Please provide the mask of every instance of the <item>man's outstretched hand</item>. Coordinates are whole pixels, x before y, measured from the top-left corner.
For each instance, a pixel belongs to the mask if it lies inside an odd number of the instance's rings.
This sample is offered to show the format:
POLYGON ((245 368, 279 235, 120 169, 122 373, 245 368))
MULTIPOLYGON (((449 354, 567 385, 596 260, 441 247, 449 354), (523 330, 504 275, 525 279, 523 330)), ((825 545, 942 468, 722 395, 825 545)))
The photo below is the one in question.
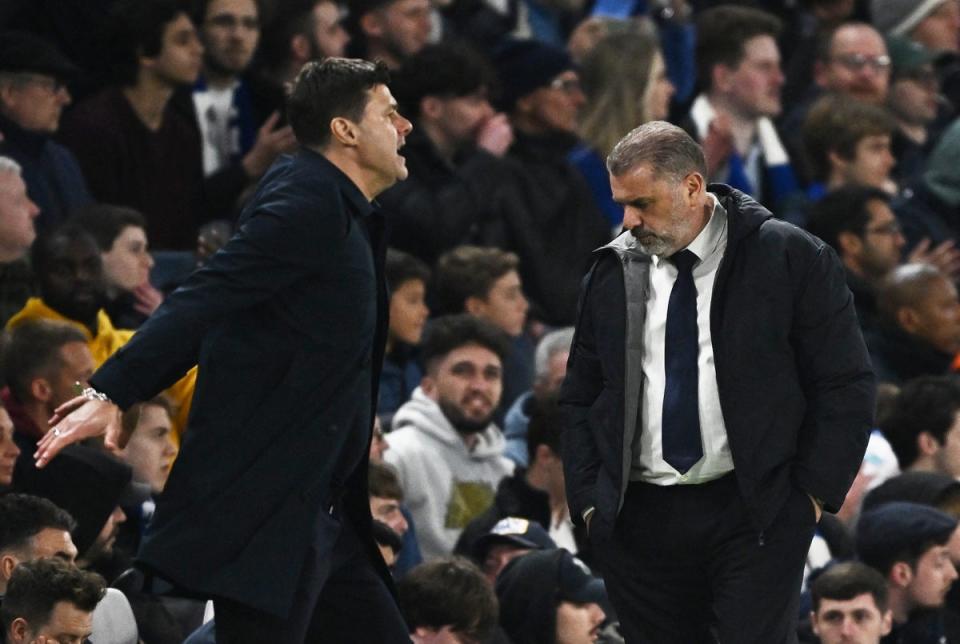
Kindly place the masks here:
POLYGON ((78 396, 58 407, 50 421, 51 429, 40 439, 34 456, 37 468, 42 468, 67 446, 89 438, 105 435, 105 446, 113 452, 123 448, 129 439, 129 435, 123 431, 119 408, 111 402, 87 399, 83 396, 78 396))

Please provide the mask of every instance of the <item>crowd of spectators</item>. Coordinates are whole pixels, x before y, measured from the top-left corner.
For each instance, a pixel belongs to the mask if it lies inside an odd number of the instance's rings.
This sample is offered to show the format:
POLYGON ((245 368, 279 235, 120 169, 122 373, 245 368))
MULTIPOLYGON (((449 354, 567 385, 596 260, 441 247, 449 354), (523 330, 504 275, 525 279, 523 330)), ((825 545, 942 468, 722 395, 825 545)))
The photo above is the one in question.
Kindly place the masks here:
POLYGON ((31 456, 56 409, 161 306, 165 296, 230 238, 237 216, 272 163, 299 146, 285 114, 285 88, 306 62, 331 55, 384 60, 401 113, 414 124, 402 150, 410 176, 377 199, 389 225, 390 322, 369 469, 370 505, 382 554, 395 573, 398 601, 414 642, 622 642, 601 580, 591 575, 590 537, 568 516, 562 462, 563 419, 556 401, 573 337, 580 283, 595 250, 621 233, 622 208, 613 201, 604 160, 619 138, 643 122, 666 119, 683 127, 704 147, 709 178, 748 193, 773 213, 823 239, 841 260, 882 393, 867 454, 840 514, 824 516, 809 553, 799 636, 806 642, 960 643, 960 375, 960 0, 349 0, 11 0, 0 4, 0 322, 3 332, 0 426, 0 641, 213 642, 210 606, 136 567, 133 557, 188 429, 196 369, 158 398, 134 406, 117 419, 133 438, 113 454, 97 442, 70 447, 44 470, 34 469, 31 456))

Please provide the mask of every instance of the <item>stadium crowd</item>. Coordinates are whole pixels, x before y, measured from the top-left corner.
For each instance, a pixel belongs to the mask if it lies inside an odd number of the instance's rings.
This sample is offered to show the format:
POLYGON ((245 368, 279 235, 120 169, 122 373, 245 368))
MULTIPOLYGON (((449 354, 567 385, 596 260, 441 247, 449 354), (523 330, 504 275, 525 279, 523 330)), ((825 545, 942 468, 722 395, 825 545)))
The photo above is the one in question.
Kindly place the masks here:
POLYGON ((0 319, 3 327, 0 458, 0 642, 214 643, 216 619, 206 598, 187 596, 133 561, 188 428, 196 368, 158 397, 127 409, 120 420, 132 439, 119 451, 95 441, 69 448, 40 471, 32 458, 52 416, 192 272, 229 240, 239 215, 273 162, 299 147, 285 112, 286 87, 309 60, 345 56, 385 61, 400 111, 414 125, 402 149, 410 175, 376 200, 388 223, 389 330, 369 462, 369 495, 377 542, 396 579, 396 597, 414 643, 554 643, 623 642, 602 581, 589 567, 594 559, 586 526, 567 509, 562 452, 564 417, 557 400, 574 336, 581 282, 596 250, 621 233, 623 209, 612 197, 605 159, 621 136, 647 121, 667 120, 682 127, 703 146, 710 182, 729 184, 829 245, 842 263, 879 386, 876 421, 862 466, 839 512, 822 516, 807 559, 798 635, 801 642, 960 643, 960 311, 960 0, 753 0, 732 4, 701 0, 326 0, 8 0, 0 4, 0 319))

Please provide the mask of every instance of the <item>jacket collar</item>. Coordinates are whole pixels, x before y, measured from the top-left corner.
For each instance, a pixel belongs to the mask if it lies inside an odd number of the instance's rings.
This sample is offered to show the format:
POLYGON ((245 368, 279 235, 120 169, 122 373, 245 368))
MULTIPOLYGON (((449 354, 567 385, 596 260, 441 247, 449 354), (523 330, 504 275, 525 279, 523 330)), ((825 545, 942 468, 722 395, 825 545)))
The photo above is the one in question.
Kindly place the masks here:
POLYGON ((368 216, 376 211, 376 206, 366 198, 358 186, 341 170, 320 153, 305 147, 301 147, 294 157, 293 163, 315 168, 319 172, 325 175, 335 183, 348 204, 354 212, 363 217, 368 216))
POLYGON ((0 115, 0 132, 2 132, 6 141, 10 144, 20 149, 27 154, 34 157, 38 157, 42 154, 47 143, 50 139, 49 135, 45 133, 35 132, 29 131, 23 128, 15 122, 4 116, 0 115))

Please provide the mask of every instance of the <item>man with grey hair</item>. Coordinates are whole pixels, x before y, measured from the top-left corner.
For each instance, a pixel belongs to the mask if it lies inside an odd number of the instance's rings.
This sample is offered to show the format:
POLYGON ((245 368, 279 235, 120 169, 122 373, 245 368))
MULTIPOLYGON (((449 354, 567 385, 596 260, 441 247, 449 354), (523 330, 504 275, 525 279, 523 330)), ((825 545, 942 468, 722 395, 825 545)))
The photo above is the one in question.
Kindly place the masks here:
POLYGON ((535 377, 532 389, 520 395, 509 408, 504 420, 504 433, 507 443, 504 454, 521 467, 528 467, 529 461, 527 434, 532 406, 538 401, 542 401, 557 394, 566 374, 566 366, 574 331, 573 327, 565 327, 545 334, 538 342, 534 356, 535 377))
POLYGON ((0 262, 6 263, 21 259, 29 249, 36 236, 34 221, 40 211, 36 204, 27 195, 26 186, 21 176, 21 166, 10 157, 0 156, 0 262))
POLYGON ((825 243, 778 219, 748 196, 723 184, 706 185, 703 151, 683 130, 664 122, 650 122, 627 134, 607 160, 614 200, 623 205, 626 232, 599 251, 584 284, 578 323, 561 397, 566 413, 563 460, 572 519, 585 526, 628 642, 706 642, 777 643, 794 641, 804 560, 822 510, 837 512, 861 462, 872 422, 876 387, 840 261, 825 243))
POLYGON ((36 232, 34 222, 40 211, 36 204, 27 196, 27 188, 21 176, 21 166, 11 158, 0 155, 0 324, 5 323, 8 318, 22 307, 33 292, 32 276, 25 261, 20 261, 28 251, 36 236, 36 232))

